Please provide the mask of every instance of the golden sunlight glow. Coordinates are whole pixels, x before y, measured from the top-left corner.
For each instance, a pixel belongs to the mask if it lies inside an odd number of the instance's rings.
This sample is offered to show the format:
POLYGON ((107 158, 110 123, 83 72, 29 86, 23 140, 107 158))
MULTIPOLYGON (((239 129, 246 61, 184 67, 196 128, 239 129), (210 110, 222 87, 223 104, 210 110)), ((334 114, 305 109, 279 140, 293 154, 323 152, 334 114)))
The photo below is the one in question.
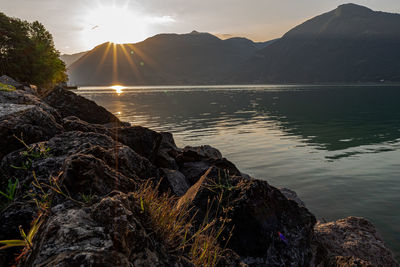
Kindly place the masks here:
POLYGON ((118 95, 123 93, 123 89, 127 88, 126 87, 119 85, 113 85, 115 86, 111 86, 111 89, 115 90, 118 95))
POLYGON ((88 47, 88 49, 105 42, 110 42, 118 44, 125 43, 133 43, 141 41, 153 34, 154 26, 175 22, 170 16, 153 17, 146 15, 137 7, 130 5, 129 0, 124 6, 117 6, 115 3, 107 6, 99 4, 99 6, 92 7, 83 20, 84 24, 82 34, 82 38, 88 47))

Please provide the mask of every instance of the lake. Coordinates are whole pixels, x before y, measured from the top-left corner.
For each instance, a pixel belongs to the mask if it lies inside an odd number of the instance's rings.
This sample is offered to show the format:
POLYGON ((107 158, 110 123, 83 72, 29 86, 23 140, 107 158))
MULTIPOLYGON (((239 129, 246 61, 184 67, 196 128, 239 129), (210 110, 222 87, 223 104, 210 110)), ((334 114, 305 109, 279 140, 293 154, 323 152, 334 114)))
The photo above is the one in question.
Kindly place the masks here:
POLYGON ((372 221, 379 229, 384 239, 399 259, 400 253, 400 86, 379 85, 357 86, 259 86, 183 86, 133 87, 113 89, 105 87, 81 87, 77 92, 103 106, 123 120, 155 130, 172 132, 179 146, 208 144, 217 148, 243 172, 264 180, 277 187, 285 187, 295 190, 309 209, 318 219, 333 220, 350 216, 362 216, 372 221))

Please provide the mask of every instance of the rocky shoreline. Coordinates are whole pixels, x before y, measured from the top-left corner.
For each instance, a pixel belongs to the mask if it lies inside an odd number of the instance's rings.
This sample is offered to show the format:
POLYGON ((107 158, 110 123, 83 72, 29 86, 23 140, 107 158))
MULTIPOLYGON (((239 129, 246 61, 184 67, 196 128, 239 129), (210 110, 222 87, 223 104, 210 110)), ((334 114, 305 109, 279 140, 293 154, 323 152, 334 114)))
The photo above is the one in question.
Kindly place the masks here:
MULTIPOLYGON (((125 123, 97 104, 60 87, 48 93, 34 86, 24 85, 4 76, 0 79, 1 84, 10 85, 9 89, 0 91, 0 190, 4 192, 9 184, 15 184, 17 189, 12 199, 2 198, 0 209, 0 240, 22 239, 19 226, 26 231, 36 229, 25 247, 0 250, 0 266, 9 266, 18 258, 17 266, 187 266, 206 265, 196 261, 206 253, 195 256, 193 247, 199 236, 211 241, 200 243, 212 246, 217 257, 207 265, 230 266, 399 266, 373 225, 365 219, 353 217, 326 223, 318 222, 292 190, 275 188, 266 182, 252 178, 241 172, 216 149, 208 146, 178 148, 171 133, 163 132, 159 133, 146 128, 125 123), (146 201, 150 190, 169 194, 166 198, 172 209, 159 218, 166 218, 184 205, 188 214, 184 234, 171 235, 154 215, 162 209, 162 198, 154 197, 158 209, 146 201)), ((177 214, 176 226, 185 219, 177 214)), ((200 251, 208 250, 201 246, 200 251)))

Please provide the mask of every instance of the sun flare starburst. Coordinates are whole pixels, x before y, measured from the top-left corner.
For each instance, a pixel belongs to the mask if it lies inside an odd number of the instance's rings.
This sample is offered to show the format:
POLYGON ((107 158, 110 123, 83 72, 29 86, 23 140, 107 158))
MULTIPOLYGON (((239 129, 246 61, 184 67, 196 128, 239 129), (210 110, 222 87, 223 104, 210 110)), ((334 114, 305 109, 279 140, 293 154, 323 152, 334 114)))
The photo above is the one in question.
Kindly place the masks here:
POLYGON ((141 11, 139 7, 133 6, 128 2, 124 5, 118 7, 115 3, 110 5, 100 5, 91 9, 84 18, 84 28, 82 32, 82 37, 89 48, 105 42, 111 42, 116 44, 140 42, 150 36, 155 31, 154 26, 159 25, 163 25, 174 22, 174 19, 169 16, 150 16, 141 11))

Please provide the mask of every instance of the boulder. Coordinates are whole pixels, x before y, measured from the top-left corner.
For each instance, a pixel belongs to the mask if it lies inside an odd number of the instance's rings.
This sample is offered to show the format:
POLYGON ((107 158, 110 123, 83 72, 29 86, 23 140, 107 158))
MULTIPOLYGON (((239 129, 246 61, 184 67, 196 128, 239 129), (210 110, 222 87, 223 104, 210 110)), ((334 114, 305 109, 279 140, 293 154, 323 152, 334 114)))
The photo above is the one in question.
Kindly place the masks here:
POLYGON ((165 169, 161 169, 161 171, 160 175, 163 180, 162 181, 164 187, 171 190, 172 193, 177 196, 181 196, 185 194, 189 188, 190 187, 189 182, 184 175, 180 172, 176 170, 165 169))
MULTIPOLYGON (((332 263, 332 257, 343 265, 336 265, 338 266, 345 266, 343 262, 349 261, 353 261, 358 259, 374 266, 399 266, 390 250, 386 246, 380 235, 372 223, 363 218, 353 217, 349 217, 347 218, 338 220, 333 222, 323 223, 319 222, 315 227, 315 238, 327 251, 328 255, 327 256, 332 263)), ((357 266, 368 266, 366 265, 354 265, 357 266)))
POLYGON ((2 75, 0 78, 0 83, 7 84, 5 85, 10 85, 16 88, 17 89, 23 89, 24 85, 16 81, 10 77, 6 75, 2 75))
POLYGON ((287 188, 279 188, 279 189, 284 196, 288 199, 295 201, 300 207, 305 207, 305 203, 299 198, 296 192, 287 188))
POLYGON ((182 150, 176 146, 174 139, 172 134, 168 132, 162 132, 160 133, 162 137, 158 152, 157 151, 156 161, 156 165, 163 168, 178 170, 179 167, 175 159, 179 156, 178 155, 182 153, 182 150))
POLYGON ((47 140, 63 131, 63 127, 57 123, 54 117, 39 107, 34 105, 21 105, 5 103, 0 103, 0 159, 7 154, 13 151, 23 148, 25 145, 19 140, 16 137, 20 138, 26 144, 30 144, 47 140))
POLYGON ((183 149, 182 157, 184 162, 194 161, 209 160, 217 160, 222 159, 222 154, 216 149, 208 145, 202 145, 204 146, 199 146, 195 147, 187 146, 183 149))
POLYGON ((91 155, 79 154, 75 154, 67 158, 62 169, 63 170, 61 178, 61 182, 65 185, 72 197, 79 198, 80 194, 102 196, 109 194, 111 191, 115 190, 123 192, 127 192, 134 191, 136 184, 134 180, 138 178, 134 176, 129 178, 108 166, 101 160, 91 155))
POLYGON ((159 149, 162 137, 159 133, 143 127, 139 126, 130 126, 132 127, 115 128, 111 129, 111 135, 116 141, 120 142, 133 149, 135 152, 151 161, 151 162, 155 162, 156 157, 159 149))
POLYGON ((171 252, 162 241, 156 237, 149 226, 149 219, 142 211, 138 202, 132 194, 117 193, 112 196, 104 198, 98 203, 86 208, 64 203, 53 208, 51 215, 42 226, 36 240, 41 242, 35 242, 33 250, 25 261, 19 264, 23 266, 130 266, 172 266, 181 267, 193 265, 178 254, 171 252))
POLYGON ((108 129, 102 125, 98 124, 92 124, 82 120, 77 117, 73 116, 69 116, 64 118, 63 119, 63 124, 62 124, 66 132, 67 131, 76 131, 89 132, 93 132, 102 134, 109 135, 110 133, 108 129))
MULTIPOLYGON (((305 208, 298 206, 296 202, 289 200, 277 189, 271 186, 267 182, 227 175, 224 171, 213 166, 187 192, 180 200, 180 206, 185 200, 193 204, 197 212, 196 222, 201 223, 207 218, 226 218, 221 240, 227 240, 232 233, 228 247, 240 256, 245 263, 261 266, 308 266, 312 258, 312 251, 310 243, 316 218, 305 208)), ((225 245, 223 241, 220 245, 225 245)))
POLYGON ((74 116, 79 118, 82 120, 90 123, 101 124, 114 123, 112 124, 118 125, 122 122, 114 115, 102 107, 97 105, 94 101, 89 100, 70 91, 66 90, 61 87, 56 87, 53 91, 48 94, 43 100, 48 104, 54 108, 60 113, 62 117, 74 116))
POLYGON ((16 90, 14 91, 0 91, 0 103, 10 104, 31 105, 35 105, 42 109, 46 112, 54 117, 57 123, 62 123, 62 120, 60 114, 53 108, 41 100, 41 99, 34 95, 26 91, 22 90, 16 90))

